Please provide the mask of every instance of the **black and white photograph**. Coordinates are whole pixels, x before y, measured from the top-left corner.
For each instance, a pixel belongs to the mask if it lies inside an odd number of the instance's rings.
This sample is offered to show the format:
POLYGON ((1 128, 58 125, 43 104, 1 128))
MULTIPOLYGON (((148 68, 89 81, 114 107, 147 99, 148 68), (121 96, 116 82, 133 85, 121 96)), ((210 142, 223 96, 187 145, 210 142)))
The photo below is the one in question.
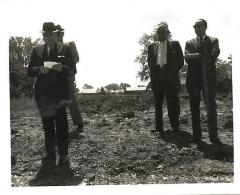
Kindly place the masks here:
POLYGON ((239 124, 239 67, 237 59, 239 40, 239 24, 236 8, 237 4, 234 0, 208 0, 195 1, 185 0, 181 1, 171 0, 120 0, 56 1, 5 0, 0 2, 0 15, 3 21, 1 31, 1 63, 3 67, 0 80, 3 97, 1 104, 2 109, 1 118, 2 127, 1 144, 1 181, 6 191, 16 193, 50 193, 47 189, 55 190, 59 193, 65 193, 100 194, 120 193, 125 194, 233 194, 240 193, 236 188, 240 181, 238 132, 239 124))

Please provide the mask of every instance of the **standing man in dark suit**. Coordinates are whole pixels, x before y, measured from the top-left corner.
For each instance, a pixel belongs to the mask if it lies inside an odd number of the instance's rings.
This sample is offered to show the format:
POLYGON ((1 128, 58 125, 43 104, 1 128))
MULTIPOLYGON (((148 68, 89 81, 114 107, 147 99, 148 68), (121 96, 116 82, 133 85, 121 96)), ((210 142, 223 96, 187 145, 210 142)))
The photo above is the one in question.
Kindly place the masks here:
POLYGON ((45 43, 34 48, 31 55, 30 63, 28 67, 28 73, 29 77, 36 77, 35 92, 35 98, 40 115, 42 120, 45 138, 45 142, 46 156, 43 160, 43 167, 46 167, 50 171, 54 170, 56 163, 56 153, 55 148, 57 145, 59 159, 58 166, 61 168, 68 168, 70 165, 68 154, 68 121, 66 113, 66 107, 69 103, 69 89, 68 80, 69 72, 75 65, 70 49, 57 41, 56 30, 54 23, 48 22, 43 24, 43 39, 45 43))
POLYGON ((199 143, 202 137, 200 121, 200 111, 199 107, 200 103, 200 92, 202 92, 204 98, 207 111, 208 119, 208 125, 210 141, 215 144, 222 144, 218 137, 217 128, 217 118, 215 97, 216 89, 216 69, 215 64, 216 60, 220 53, 219 45, 217 38, 211 37, 206 35, 207 23, 204 19, 200 19, 195 22, 194 27, 197 37, 186 42, 185 53, 185 60, 188 65, 186 84, 190 98, 190 104, 192 117, 192 121, 193 135, 192 142, 199 143))
POLYGON ((157 41, 149 45, 148 50, 148 64, 150 71, 151 86, 153 93, 155 101, 155 119, 156 127, 155 131, 159 132, 159 136, 163 138, 163 114, 162 107, 164 96, 166 95, 168 114, 171 125, 174 131, 179 131, 180 123, 179 119, 180 109, 178 93, 179 85, 179 72, 182 67, 184 63, 184 59, 181 47, 178 41, 174 41, 170 39, 171 35, 166 22, 162 22, 158 25, 156 33, 157 41))
MULTIPOLYGON (((69 106, 70 114, 74 125, 77 126, 77 131, 78 133, 82 133, 84 127, 80 109, 78 103, 76 99, 76 94, 75 96, 76 91, 75 80, 75 75, 77 72, 76 66, 74 66, 70 71, 68 79, 69 83, 69 95, 72 102, 69 106)), ((64 30, 60 25, 56 25, 57 35, 58 41, 68 47, 69 47, 70 50, 76 65, 79 61, 79 57, 77 49, 75 43, 73 42, 64 43, 63 40, 64 34, 64 30)))

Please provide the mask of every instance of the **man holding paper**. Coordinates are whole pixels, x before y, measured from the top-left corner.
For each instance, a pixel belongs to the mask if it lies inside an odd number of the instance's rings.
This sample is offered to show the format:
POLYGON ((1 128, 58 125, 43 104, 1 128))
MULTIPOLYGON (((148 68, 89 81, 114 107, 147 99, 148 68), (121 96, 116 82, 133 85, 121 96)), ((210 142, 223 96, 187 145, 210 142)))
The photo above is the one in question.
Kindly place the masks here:
POLYGON ((70 69, 76 65, 69 49, 69 48, 57 42, 56 30, 53 22, 43 23, 43 29, 42 31, 45 44, 39 46, 33 49, 28 70, 28 75, 31 77, 37 77, 35 88, 35 98, 40 115, 42 120, 45 137, 46 156, 43 161, 43 165, 51 171, 54 170, 56 163, 56 158, 55 145, 58 149, 59 159, 58 166, 62 168, 70 165, 68 157, 68 122, 66 112, 66 107, 69 103, 69 93, 68 78, 70 69), (55 144, 55 136, 57 141, 55 144))

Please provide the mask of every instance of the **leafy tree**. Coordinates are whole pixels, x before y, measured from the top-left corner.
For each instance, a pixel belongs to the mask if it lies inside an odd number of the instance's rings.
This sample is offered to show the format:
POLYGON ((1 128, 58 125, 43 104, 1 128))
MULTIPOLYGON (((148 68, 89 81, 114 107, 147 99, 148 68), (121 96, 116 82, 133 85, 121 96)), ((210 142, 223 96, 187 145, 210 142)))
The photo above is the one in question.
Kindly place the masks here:
POLYGON ((25 37, 10 37, 9 42, 9 62, 10 84, 10 96, 13 97, 19 97, 23 95, 30 95, 31 91, 31 87, 32 87, 28 79, 27 74, 27 66, 29 62, 31 54, 33 48, 41 43, 41 42, 40 38, 34 41, 29 37, 23 38, 25 37))
POLYGON ((76 94, 78 94, 80 90, 79 89, 76 84, 76 82, 74 82, 75 95, 76 94))
POLYGON ((111 84, 105 86, 105 87, 108 91, 112 91, 113 89, 114 92, 119 89, 120 89, 119 85, 117 83, 113 83, 111 84))
POLYGON ((86 83, 86 84, 83 85, 83 89, 93 89, 93 86, 90 85, 86 83))
POLYGON ((149 74, 150 74, 147 62, 147 55, 148 45, 152 42, 154 41, 154 33, 153 33, 150 35, 149 35, 145 33, 143 35, 138 42, 141 47, 140 54, 136 57, 135 62, 136 62, 140 64, 140 70, 137 74, 141 81, 148 81, 149 79, 149 74))
POLYGON ((129 87, 131 87, 131 85, 127 83, 121 83, 119 86, 119 88, 124 90, 125 93, 127 91, 125 90, 129 87))

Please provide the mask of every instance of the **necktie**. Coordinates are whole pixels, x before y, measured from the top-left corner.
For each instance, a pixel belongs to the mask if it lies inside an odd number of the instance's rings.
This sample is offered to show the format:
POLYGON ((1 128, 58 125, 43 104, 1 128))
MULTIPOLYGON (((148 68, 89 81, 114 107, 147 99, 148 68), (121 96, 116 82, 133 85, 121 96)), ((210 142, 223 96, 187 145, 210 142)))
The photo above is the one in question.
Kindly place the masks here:
POLYGON ((198 41, 199 43, 199 53, 202 53, 203 51, 203 37, 199 37, 198 41))

